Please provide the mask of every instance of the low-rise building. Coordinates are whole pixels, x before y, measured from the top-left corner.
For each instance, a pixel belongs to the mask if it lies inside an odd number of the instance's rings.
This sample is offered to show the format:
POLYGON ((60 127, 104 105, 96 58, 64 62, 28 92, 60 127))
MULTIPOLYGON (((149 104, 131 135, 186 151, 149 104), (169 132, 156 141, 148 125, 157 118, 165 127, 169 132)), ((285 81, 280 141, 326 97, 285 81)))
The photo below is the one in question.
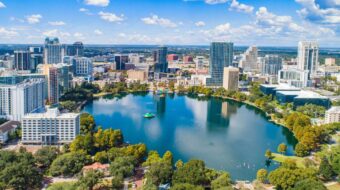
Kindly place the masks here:
POLYGON ((148 77, 147 71, 141 70, 128 70, 127 72, 128 78, 129 80, 138 81, 145 81, 149 78, 148 77))
POLYGON ((80 114, 76 113, 60 113, 58 108, 50 108, 44 113, 34 113, 26 115, 22 118, 22 143, 27 144, 40 144, 44 145, 59 144, 66 144, 72 142, 79 133, 80 129, 80 114))
POLYGON ((226 67, 224 68, 223 83, 223 87, 227 90, 234 91, 238 91, 239 74, 239 70, 238 68, 230 67, 226 67))
POLYGON ((16 121, 9 121, 7 122, 6 122, 1 125, 0 126, 0 144, 3 144, 7 142, 9 138, 9 134, 12 132, 14 132, 17 127, 20 126, 20 122, 16 121))
POLYGON ((332 107, 328 110, 326 111, 325 116, 325 123, 327 124, 331 123, 340 122, 340 106, 334 106, 332 107))

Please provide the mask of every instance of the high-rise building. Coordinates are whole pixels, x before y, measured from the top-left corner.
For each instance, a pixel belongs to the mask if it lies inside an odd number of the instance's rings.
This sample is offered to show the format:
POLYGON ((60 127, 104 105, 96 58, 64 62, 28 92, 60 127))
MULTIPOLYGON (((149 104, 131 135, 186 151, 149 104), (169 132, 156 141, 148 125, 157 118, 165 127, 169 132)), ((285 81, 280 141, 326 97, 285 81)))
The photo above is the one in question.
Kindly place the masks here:
POLYGON ((14 68, 17 70, 31 70, 30 59, 30 52, 28 51, 14 51, 14 68))
POLYGON ((75 76, 79 76, 90 77, 92 76, 93 68, 93 66, 92 59, 84 57, 75 57, 73 60, 73 71, 75 76))
POLYGON ((71 143, 80 132, 80 113, 60 113, 57 108, 50 108, 44 113, 34 113, 26 115, 22 118, 22 142, 25 144, 38 144, 45 145, 66 144, 71 143))
POLYGON ((21 121, 21 119, 24 115, 43 108, 44 107, 45 93, 45 79, 41 78, 34 79, 28 79, 16 84, 4 85, 0 85, 0 117, 9 119, 10 120, 21 121))
POLYGON ((167 73, 168 71, 167 53, 167 47, 163 46, 160 46, 156 51, 155 69, 155 73, 167 73))
POLYGON ((223 77, 224 67, 228 67, 228 66, 232 65, 233 59, 233 43, 223 42, 212 42, 210 46, 210 67, 209 72, 210 76, 211 77, 207 78, 206 85, 208 86, 221 87, 223 84, 223 77))
POLYGON ((64 50, 63 46, 59 43, 59 39, 57 38, 47 38, 45 39, 44 52, 44 63, 47 64, 55 64, 62 63, 62 58, 64 55, 64 50))
POLYGON ((43 74, 45 74, 47 78, 48 90, 47 89, 48 102, 52 105, 57 104, 59 101, 60 92, 59 89, 59 79, 58 68, 52 65, 44 64, 42 67, 43 74))
POLYGON ((239 63, 239 67, 243 69, 244 71, 249 72, 255 72, 259 70, 258 63, 257 64, 258 52, 257 47, 253 46, 250 46, 246 51, 242 56, 242 57, 239 63))
POLYGON ((309 75, 315 75, 319 65, 318 58, 319 50, 319 46, 317 42, 305 41, 300 41, 298 45, 298 63, 297 68, 300 70, 305 70, 309 71, 309 75))
POLYGON ((261 68, 261 74, 264 75, 278 75, 279 70, 282 68, 282 58, 277 55, 267 55, 262 59, 261 68))
POLYGON ((43 64, 43 52, 42 47, 29 47, 30 59, 31 70, 34 72, 35 72, 37 67, 39 64, 43 64))
POLYGON ((115 65, 115 69, 118 70, 123 70, 127 69, 125 67, 125 63, 126 65, 129 61, 129 57, 128 55, 120 54, 115 54, 114 57, 115 65))
POLYGON ((194 61, 196 64, 196 70, 202 70, 204 67, 204 60, 205 60, 204 56, 197 56, 194 61))
POLYGON ((234 67, 225 67, 224 70, 223 82, 223 86, 226 90, 231 91, 238 91, 239 73, 239 69, 234 67))
POLYGON ((82 42, 76 42, 71 45, 65 45, 65 51, 67 56, 74 56, 83 57, 84 55, 84 46, 82 42))

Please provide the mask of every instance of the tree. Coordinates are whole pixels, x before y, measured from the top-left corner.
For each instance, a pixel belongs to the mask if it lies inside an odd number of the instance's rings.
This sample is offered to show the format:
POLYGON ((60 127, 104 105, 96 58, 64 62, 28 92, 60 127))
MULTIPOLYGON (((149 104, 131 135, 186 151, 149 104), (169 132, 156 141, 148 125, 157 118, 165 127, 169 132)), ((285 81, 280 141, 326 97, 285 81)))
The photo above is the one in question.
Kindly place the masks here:
POLYGON ((201 186, 197 186, 187 183, 178 183, 180 184, 176 184, 170 189, 173 190, 203 190, 205 189, 201 186))
POLYGON ((120 175, 116 176, 114 176, 111 181, 111 186, 113 190, 119 190, 123 188, 124 186, 124 178, 120 175))
POLYGON ((279 153, 284 154, 286 153, 287 149, 287 145, 286 145, 283 143, 282 143, 278 146, 277 150, 279 153))
POLYGON ((37 163, 38 164, 45 168, 48 168, 57 157, 59 153, 59 150, 55 147, 46 146, 38 150, 34 155, 35 158, 37 163))
POLYGON ((184 164, 182 160, 178 160, 175 164, 175 166, 177 169, 183 167, 184 164))
POLYGON ((327 190, 327 189, 321 181, 312 179, 304 179, 306 180, 299 181, 296 183, 293 189, 294 190, 327 190))
POLYGON ((74 139, 70 145, 70 151, 73 152, 82 151, 88 154, 94 151, 94 142, 93 137, 91 133, 87 133, 86 135, 79 135, 74 139))
POLYGON ((94 157, 94 161, 99 162, 103 164, 108 162, 108 155, 106 151, 100 151, 102 152, 97 152, 94 157))
POLYGON ((267 179, 268 171, 265 169, 261 169, 257 171, 257 180, 261 182, 261 183, 265 183, 267 179))
POLYGON ((334 172, 331 165, 330 164, 327 158, 325 157, 323 157, 320 164, 318 173, 320 174, 323 179, 327 181, 332 179, 332 178, 334 174, 334 172))
POLYGON ((92 190, 96 184, 100 183, 102 176, 103 178, 103 173, 98 171, 92 170, 91 170, 87 172, 83 175, 80 175, 80 176, 78 180, 78 185, 83 188, 86 189, 92 190))
POLYGON ((133 175, 134 169, 134 158, 130 157, 118 157, 111 163, 110 167, 110 171, 111 175, 116 176, 129 177, 133 175))
POLYGON ((147 159, 143 164, 143 166, 149 166, 153 164, 154 163, 161 161, 161 158, 157 151, 149 151, 147 159))
POLYGON ((312 118, 324 117, 325 111, 326 111, 325 107, 312 104, 306 104, 306 105, 298 107, 296 110, 299 112, 300 112, 312 118))
POLYGON ((94 131, 96 125, 95 122, 94 118, 91 114, 87 113, 82 113, 80 116, 80 133, 82 134, 86 134, 90 132, 94 131))
POLYGON ((91 162, 91 158, 87 155, 82 152, 70 152, 72 153, 67 153, 59 156, 53 161, 49 170, 50 174, 53 176, 72 176, 80 172, 83 167, 91 162))
POLYGON ((268 148, 265 153, 265 157, 269 160, 272 159, 273 155, 272 157, 272 153, 268 148))
POLYGON ((295 154, 300 157, 303 157, 309 155, 309 149, 305 144, 299 143, 297 145, 296 143, 295 150, 295 154))
POLYGON ((168 163, 170 162, 165 161, 162 161, 158 162, 151 164, 146 175, 147 180, 151 183, 157 186, 158 186, 161 184, 165 184, 171 182, 171 178, 173 173, 172 165, 168 163))
POLYGON ((232 185, 231 187, 232 182, 229 174, 225 172, 224 173, 212 181, 211 184, 212 190, 227 189, 232 189, 232 185))
POLYGON ((209 182, 207 177, 205 173, 206 170, 204 161, 199 160, 190 160, 189 162, 185 163, 183 167, 178 168, 174 173, 173 178, 173 182, 174 184, 179 183, 188 183, 190 184, 199 186, 200 185, 205 185, 209 182))

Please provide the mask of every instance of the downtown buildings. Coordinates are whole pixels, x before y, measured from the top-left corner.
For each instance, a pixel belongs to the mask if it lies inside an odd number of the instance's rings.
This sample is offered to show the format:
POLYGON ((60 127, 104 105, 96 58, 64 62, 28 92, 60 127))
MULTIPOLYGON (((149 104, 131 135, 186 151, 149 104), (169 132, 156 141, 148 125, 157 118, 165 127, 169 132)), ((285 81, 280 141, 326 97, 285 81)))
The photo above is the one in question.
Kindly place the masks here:
POLYGON ((64 56, 64 49, 58 38, 52 38, 54 39, 48 38, 45 39, 44 50, 44 64, 55 64, 62 63, 62 59, 64 56))

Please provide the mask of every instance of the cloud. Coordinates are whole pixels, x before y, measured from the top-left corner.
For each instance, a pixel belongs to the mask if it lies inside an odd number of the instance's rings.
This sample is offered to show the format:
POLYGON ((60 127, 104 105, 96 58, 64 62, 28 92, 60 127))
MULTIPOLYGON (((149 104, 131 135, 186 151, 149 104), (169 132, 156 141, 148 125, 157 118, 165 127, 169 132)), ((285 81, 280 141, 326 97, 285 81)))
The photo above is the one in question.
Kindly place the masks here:
POLYGON ((252 13, 254 9, 254 7, 252 6, 240 3, 236 0, 232 0, 232 2, 231 2, 229 10, 235 10, 239 12, 252 13))
POLYGON ((85 8, 80 8, 79 11, 82 12, 88 12, 89 10, 85 8))
POLYGON ((65 22, 61 21, 55 21, 51 22, 47 22, 51 25, 54 26, 61 26, 67 24, 65 22))
POLYGON ((34 14, 32 15, 26 16, 26 19, 29 24, 35 24, 39 23, 42 18, 43 17, 39 14, 34 14))
POLYGON ((124 15, 118 16, 116 14, 107 12, 102 12, 102 11, 98 13, 100 15, 101 19, 105 20, 109 22, 120 22, 124 20, 124 15))
POLYGON ((177 25, 177 24, 168 19, 164 18, 162 18, 156 15, 151 15, 153 16, 143 18, 141 19, 145 24, 150 25, 159 25, 163 27, 173 28, 178 26, 177 25))
POLYGON ((109 5, 110 1, 111 0, 85 0, 85 4, 88 5, 98 6, 103 7, 107 7, 109 5))
POLYGON ((94 33, 97 35, 102 35, 104 33, 100 30, 96 29, 95 31, 94 29, 94 33))
POLYGON ((19 35, 19 33, 15 31, 6 29, 7 28, 0 27, 0 36, 5 38, 9 38, 14 37, 19 35))
POLYGON ((295 0, 295 1, 303 6, 303 8, 302 9, 297 11, 300 16, 309 21, 324 24, 340 24, 340 1, 338 0, 322 0, 324 1, 318 0, 295 0))
POLYGON ((6 8, 5 4, 1 2, 0 3, 0 8, 6 8))
POLYGON ((83 34, 78 32, 77 32, 73 34, 74 37, 78 39, 84 40, 85 38, 83 34))
POLYGON ((53 30, 48 30, 43 32, 42 34, 47 37, 67 37, 71 36, 71 34, 67 32, 62 32, 56 29, 51 29, 53 30))
POLYGON ((205 3, 210 4, 220 4, 225 3, 229 0, 205 0, 205 3))
POLYGON ((18 18, 14 17, 10 17, 10 21, 15 21, 23 23, 26 21, 23 19, 18 18))
POLYGON ((194 24, 198 27, 202 27, 206 25, 205 22, 201 21, 199 21, 194 24))

